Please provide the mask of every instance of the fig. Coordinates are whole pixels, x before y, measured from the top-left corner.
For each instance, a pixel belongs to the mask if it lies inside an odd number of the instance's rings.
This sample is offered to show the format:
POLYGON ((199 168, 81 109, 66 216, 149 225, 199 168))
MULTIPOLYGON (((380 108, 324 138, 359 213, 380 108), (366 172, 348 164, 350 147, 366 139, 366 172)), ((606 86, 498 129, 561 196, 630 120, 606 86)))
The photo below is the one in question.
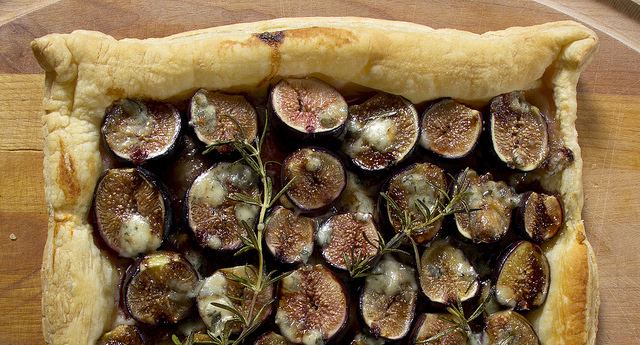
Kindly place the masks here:
POLYGON ((276 128, 289 135, 296 140, 313 139, 324 139, 337 138, 343 134, 348 114, 348 106, 343 96, 332 86, 316 78, 288 78, 282 80, 275 85, 271 92, 271 103, 275 120, 274 123, 276 128))
POLYGON ((363 103, 349 107, 350 117, 347 122, 347 130, 341 150, 350 158, 354 165, 365 171, 381 171, 399 163, 405 159, 414 148, 419 136, 419 122, 417 112, 413 104, 400 96, 383 93, 378 93, 363 103))
POLYGON ((129 325, 120 325, 104 334, 97 340, 96 345, 142 345, 146 344, 143 337, 137 327, 129 325))
POLYGON ((172 223, 172 206, 165 188, 153 174, 141 168, 120 168, 106 170, 99 179, 94 194, 94 202, 93 206, 96 228, 106 244, 121 256, 131 258, 143 253, 147 253, 159 248, 172 223))
POLYGON ((423 224, 413 230, 417 233, 411 236, 418 243, 426 243, 435 237, 442 225, 443 217, 434 222, 427 224, 424 214, 419 210, 419 202, 430 211, 428 212, 433 212, 438 203, 443 203, 445 196, 442 191, 446 189, 446 179, 444 171, 434 164, 426 163, 415 163, 395 174, 391 178, 386 189, 387 195, 396 203, 401 212, 400 216, 388 201, 383 202, 385 212, 391 225, 396 232, 401 232, 402 228, 401 215, 407 210, 416 224, 423 224))
POLYGON ((188 316, 195 304, 195 297, 199 281, 198 274, 189 262, 179 253, 164 251, 157 251, 141 258, 131 267, 132 273, 125 283, 123 292, 125 305, 132 318, 144 324, 157 325, 164 323, 176 323, 188 316))
POLYGON ((453 159, 461 158, 467 156, 475 147, 481 134, 483 125, 482 118, 482 114, 478 111, 470 108, 452 99, 448 98, 437 102, 424 112, 422 118, 420 136, 420 145, 424 148, 444 158, 453 159))
POLYGON ((256 200, 259 195, 259 180, 257 175, 249 166, 239 163, 220 162, 200 174, 193 182, 186 195, 184 205, 188 224, 198 242, 201 246, 219 250, 231 250, 239 248, 243 243, 238 234, 248 235, 243 223, 254 228, 259 211, 259 207, 236 200, 232 197, 238 193, 256 200))
POLYGON ((423 253, 420 260, 420 270, 419 274, 421 287, 424 294, 430 301, 442 304, 449 304, 466 301, 476 296, 480 288, 477 272, 462 250, 452 245, 445 239, 438 239, 428 244, 423 253))
POLYGON ((348 297, 342 284, 334 274, 321 264, 300 267, 285 277, 281 282, 279 290, 279 297, 275 321, 284 337, 293 343, 318 344, 326 342, 337 334, 345 325, 348 315, 348 297))
POLYGON ((376 214, 376 199, 378 195, 378 187, 375 182, 370 180, 359 177, 354 173, 350 171, 347 171, 347 180, 345 189, 341 196, 335 204, 336 208, 339 212, 346 212, 367 213, 376 214))
POLYGON ((373 268, 372 275, 365 277, 365 284, 360 297, 360 306, 363 320, 374 336, 392 340, 397 340, 402 338, 409 332, 414 316, 418 295, 418 287, 415 277, 415 269, 399 262, 389 255, 385 255, 381 261, 373 268))
POLYGON ((520 205, 516 214, 517 216, 518 229, 525 233, 528 238, 535 242, 540 243, 548 240, 555 236, 562 225, 563 217, 562 205, 557 197, 541 193, 531 192, 527 192, 522 196, 520 205))
POLYGON ((424 313, 417 319, 410 344, 423 344, 446 345, 466 345, 468 338, 465 332, 464 332, 459 328, 448 333, 440 336, 433 340, 426 342, 425 341, 438 335, 454 326, 455 325, 441 319, 443 318, 451 318, 451 315, 442 313, 424 313))
POLYGON ((292 343, 287 340, 283 336, 272 331, 270 331, 256 339, 256 340, 253 345, 292 345, 292 343))
POLYGON ((385 344, 385 340, 369 336, 365 334, 358 332, 355 336, 353 340, 348 344, 351 345, 383 345, 385 344))
POLYGON ((107 110, 101 128, 103 139, 109 149, 117 159, 132 162, 137 165, 142 165, 148 161, 155 160, 168 156, 174 151, 181 129, 181 116, 175 107, 169 103, 147 102, 134 98, 132 99, 120 99, 114 102, 107 110))
POLYGON ((243 329, 242 324, 236 320, 236 315, 230 311, 215 304, 219 304, 229 307, 241 312, 246 320, 250 320, 259 313, 258 322, 263 322, 269 316, 272 308, 271 304, 274 293, 273 285, 269 285, 256 296, 253 290, 241 284, 242 279, 256 280, 257 270, 252 264, 220 269, 205 279, 197 295, 197 303, 199 314, 207 328, 214 336, 220 336, 224 330, 226 326, 231 327, 232 333, 240 333, 243 329))
POLYGON ((458 185, 463 185, 465 179, 469 185, 463 200, 472 211, 456 213, 455 218, 457 228, 460 234, 475 243, 493 243, 503 238, 509 229, 511 222, 512 211, 518 204, 520 200, 514 189, 502 181, 494 181, 492 174, 478 175, 473 169, 467 169, 465 173, 460 174, 458 178, 458 185))
POLYGON ((320 212, 328 208, 333 202, 339 198, 346 185, 346 173, 343 164, 337 156, 324 148, 311 146, 298 149, 285 158, 281 172, 283 185, 290 184, 285 193, 288 199, 302 212, 320 212))
POLYGON ((273 255, 282 262, 287 263, 306 263, 312 253, 313 249, 314 234, 316 230, 316 223, 314 219, 301 215, 297 214, 293 211, 281 206, 277 206, 265 220, 265 242, 273 255))
POLYGON ((510 310, 504 310, 492 314, 485 318, 485 327, 483 331, 482 340, 482 344, 496 344, 539 345, 540 342, 532 326, 526 318, 517 312, 510 310))
POLYGON ((345 255, 349 257, 353 262, 354 258, 374 256, 377 252, 377 248, 374 245, 378 239, 378 231, 371 214, 351 213, 334 214, 322 224, 317 231, 316 238, 317 242, 322 248, 321 252, 326 261, 333 266, 340 269, 348 269, 345 259, 345 255))
MULTIPOLYGON (((238 137, 252 142, 257 134, 258 130, 258 117, 255 109, 251 103, 242 95, 233 95, 215 91, 200 89, 194 95, 191 100, 190 107, 190 119, 189 124, 193 130, 197 138, 206 145, 219 144, 225 141, 238 137)), ((231 144, 217 146, 216 150, 221 153, 228 153, 234 150, 231 144)))
POLYGON ((499 159, 506 164, 509 168, 524 171, 531 171, 537 168, 546 160, 549 153, 549 141, 546 120, 537 107, 527 102, 522 91, 515 91, 495 97, 490 103, 490 118, 489 125, 493 150, 499 159))
POLYGON ((546 257, 539 246, 531 242, 521 240, 513 243, 504 251, 494 269, 492 280, 495 291, 495 299, 500 304, 515 311, 527 311, 540 307, 545 301, 548 293, 550 280, 550 267, 546 257))

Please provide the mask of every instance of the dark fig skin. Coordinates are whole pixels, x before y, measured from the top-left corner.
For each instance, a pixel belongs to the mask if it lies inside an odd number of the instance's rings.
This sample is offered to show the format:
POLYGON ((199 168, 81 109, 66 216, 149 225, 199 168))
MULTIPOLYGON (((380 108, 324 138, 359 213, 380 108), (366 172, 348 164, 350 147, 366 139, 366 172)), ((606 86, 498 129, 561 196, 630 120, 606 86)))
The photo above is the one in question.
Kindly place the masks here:
POLYGON ((555 196, 530 191, 523 194, 515 216, 516 229, 525 237, 537 243, 541 243, 549 240, 557 234, 563 223, 563 208, 560 199, 555 196))
POLYGON ((119 325, 110 331, 104 334, 97 340, 96 345, 145 345, 150 344, 145 338, 140 331, 136 326, 128 325, 119 325))

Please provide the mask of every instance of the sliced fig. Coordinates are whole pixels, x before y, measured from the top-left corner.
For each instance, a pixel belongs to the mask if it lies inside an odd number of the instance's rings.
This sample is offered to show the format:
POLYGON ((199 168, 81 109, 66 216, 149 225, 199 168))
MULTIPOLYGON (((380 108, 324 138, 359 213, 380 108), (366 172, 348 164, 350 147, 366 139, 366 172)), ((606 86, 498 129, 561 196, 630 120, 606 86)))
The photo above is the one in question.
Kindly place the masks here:
POLYGON ((494 269, 492 282, 495 289, 495 297, 497 302, 506 307, 518 311, 527 311, 540 307, 545 301, 548 293, 550 280, 550 269, 548 261, 546 257, 539 246, 529 241, 516 241, 505 250, 494 269))
POLYGON ((385 339, 377 338, 358 332, 353 339, 349 344, 350 345, 384 345, 385 343, 385 339))
POLYGON ((392 340, 402 339, 409 331, 414 317, 418 294, 418 287, 415 277, 415 269, 399 262, 390 255, 386 255, 372 270, 373 274, 366 277, 360 300, 360 306, 363 320, 374 336, 392 340))
MULTIPOLYGON (((216 144, 239 137, 244 138, 252 143, 258 131, 258 119, 256 111, 252 104, 243 95, 233 95, 215 91, 200 89, 194 95, 191 100, 190 107, 190 119, 189 124, 192 128, 197 138, 206 145, 216 144)), ((228 153, 234 150, 232 145, 227 144, 216 147, 216 150, 221 153, 228 153)))
POLYGON ((446 345, 467 345, 468 336, 459 328, 451 332, 438 337, 436 339, 426 342, 426 340, 434 337, 449 329, 454 325, 441 319, 446 318, 451 319, 451 315, 442 313, 425 313, 421 315, 416 323, 410 344, 423 344, 446 345))
POLYGON ((285 194, 294 205, 303 212, 312 212, 324 210, 340 197, 346 185, 346 173, 343 164, 337 156, 324 148, 311 146, 298 149, 285 158, 282 168, 282 174, 283 186, 290 182, 290 187, 286 190, 285 194))
POLYGON ((243 329, 242 324, 235 320, 236 316, 230 311, 215 304, 220 304, 240 311, 247 320, 254 318, 256 314, 260 313, 258 319, 261 323, 270 315, 272 307, 270 304, 274 295, 273 285, 268 286, 254 297, 255 292, 240 283, 241 279, 247 279, 256 280, 257 270, 252 264, 221 269, 205 279, 197 295, 197 305, 200 316, 210 332, 215 336, 220 336, 226 327, 231 327, 232 333, 240 333, 243 329))
POLYGON ((540 342, 532 326, 526 318, 517 312, 510 310, 504 310, 492 314, 485 318, 485 326, 483 333, 482 344, 526 345, 539 345, 540 342))
POLYGON ((121 257, 135 257, 143 253, 147 253, 159 248, 172 223, 172 208, 170 200, 160 182, 149 172, 140 168, 123 168, 119 169, 109 169, 103 173, 96 186, 94 197, 94 209, 96 228, 108 246, 117 252, 121 257))
POLYGON ((347 132, 342 146, 342 150, 356 166, 366 171, 379 171, 390 167, 404 160, 413 149, 418 140, 419 134, 419 123, 417 111, 412 103, 399 96, 383 93, 379 93, 360 105, 349 106, 350 117, 347 122, 347 132))
POLYGON ((344 132, 345 124, 348 114, 348 106, 343 96, 332 86, 316 78, 286 78, 276 84, 271 93, 271 103, 276 120, 275 123, 277 127, 296 139, 320 139, 337 138, 344 132))
MULTIPOLYGON (((445 195, 440 191, 444 191, 446 187, 446 179, 444 171, 434 164, 426 163, 415 163, 397 173, 392 176, 386 189, 387 194, 397 205, 402 213, 408 211, 412 219, 418 224, 425 224, 421 227, 416 229, 417 234, 413 235, 413 239, 418 243, 426 243, 435 237, 442 225, 443 217, 429 224, 425 223, 426 219, 419 209, 419 202, 428 208, 430 212, 433 212, 438 202, 444 202, 445 195)), ((394 209, 390 203, 384 201, 385 211, 391 225, 396 232, 402 232, 402 225, 400 215, 394 209)))
POLYGON ((132 162, 137 165, 141 165, 148 161, 169 155, 174 149, 181 130, 181 117, 176 108, 169 103, 147 102, 135 99, 121 99, 114 102, 106 111, 105 118, 101 127, 103 138, 108 148, 118 159, 132 162))
POLYGON ((146 344, 142 335, 137 327, 130 325, 120 325, 104 334, 97 340, 96 345, 142 345, 146 344))
POLYGON ((546 241, 556 235, 562 224, 563 218, 563 213, 562 206, 558 198, 554 196, 541 193, 529 192, 522 196, 520 205, 517 214, 519 229, 525 233, 531 240, 538 243, 546 241))
POLYGON ((322 255, 328 263, 337 268, 343 269, 347 269, 345 258, 345 254, 351 259, 361 257, 368 257, 376 254, 377 248, 371 243, 376 243, 378 236, 378 231, 371 214, 351 213, 335 214, 327 219, 318 229, 316 236, 316 241, 322 248, 322 255))
POLYGON ((219 250, 230 250, 237 249, 243 244, 238 234, 247 234, 242 222, 251 227, 255 226, 259 211, 258 207, 233 199, 233 194, 238 193, 256 199, 259 194, 259 187, 258 176, 249 166, 239 163, 220 162, 199 175, 193 182, 187 193, 184 205, 189 226, 201 246, 219 250))
POLYGON ((299 214, 281 206, 277 206, 267 218, 265 221, 265 242, 273 255, 279 260, 286 263, 306 263, 313 251, 314 235, 317 226, 314 219, 299 214))
POLYGON ((256 340, 253 345, 292 345, 292 343, 290 342, 285 338, 283 336, 272 331, 271 331, 256 339, 256 340))
POLYGON ((133 272, 124 287, 124 301, 130 315, 136 320, 145 324, 154 325, 165 323, 176 323, 188 316, 195 304, 195 300, 199 279, 198 274, 189 262, 180 253, 164 251, 158 251, 142 257, 132 268, 133 272))
POLYGON ((550 145, 549 154, 547 160, 542 164, 541 168, 547 171, 553 175, 562 171, 567 168, 573 163, 575 159, 575 155, 572 150, 567 147, 560 145, 550 145))
POLYGON ((537 107, 527 102, 522 91, 515 91, 495 97, 490 104, 490 127, 492 146, 498 158, 510 168, 525 171, 530 171, 536 169, 546 160, 549 153, 548 133, 546 120, 537 107))
POLYGON ((475 297, 480 288, 477 272, 462 250, 450 244, 447 240, 439 239, 428 244, 421 257, 421 265, 419 274, 421 287, 423 292, 429 300, 436 303, 447 304, 455 303, 459 300, 463 302, 475 297))
POLYGON ((284 337, 293 343, 316 344, 326 342, 333 337, 342 329, 346 322, 348 314, 348 298, 343 286, 336 276, 323 266, 319 264, 311 266, 304 266, 292 272, 282 280, 279 290, 279 298, 275 321, 284 337))
POLYGON ((475 147, 481 134, 483 125, 482 120, 482 115, 479 111, 470 108, 452 99, 448 98, 440 101, 434 104, 428 109, 424 113, 422 117, 420 137, 420 145, 426 149, 442 157, 450 159, 462 158, 468 155, 475 147))
POLYGON ((502 181, 494 181, 492 174, 478 175, 473 169, 467 169, 465 173, 460 174, 458 178, 458 185, 468 184, 467 194, 463 199, 472 211, 456 213, 455 217, 457 228, 460 234, 476 243, 490 243, 498 241, 506 234, 510 227, 512 211, 519 203, 519 198, 514 189, 502 181))

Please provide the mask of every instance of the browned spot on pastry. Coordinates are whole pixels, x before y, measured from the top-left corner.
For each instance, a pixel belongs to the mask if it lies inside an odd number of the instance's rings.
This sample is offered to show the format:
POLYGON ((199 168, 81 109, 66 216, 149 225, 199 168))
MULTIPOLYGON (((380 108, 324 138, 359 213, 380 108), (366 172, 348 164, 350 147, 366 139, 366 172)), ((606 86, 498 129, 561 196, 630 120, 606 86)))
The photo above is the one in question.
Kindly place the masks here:
POLYGON ((285 32, 281 31, 277 31, 273 32, 266 32, 255 34, 253 36, 257 38, 262 42, 266 43, 271 49, 271 72, 262 80, 258 83, 258 87, 263 85, 268 82, 276 76, 280 67, 281 61, 281 56, 279 46, 285 39, 285 32))
POLYGON ((109 96, 114 96, 118 98, 123 98, 125 94, 124 89, 120 88, 108 88, 106 91, 106 95, 109 96))
POLYGON ((317 43, 324 46, 331 46, 340 47, 344 45, 350 44, 357 39, 356 35, 352 32, 348 30, 338 28, 322 27, 311 27, 309 28, 304 28, 288 30, 287 33, 287 37, 291 39, 312 40, 320 41, 317 43))
POLYGON ((260 40, 264 42, 273 47, 278 45, 284 41, 285 36, 283 31, 277 31, 273 32, 264 32, 256 35, 260 40))
POLYGON ((61 156, 59 161, 57 182, 65 196, 66 202, 75 203, 80 195, 80 185, 76 175, 74 160, 71 155, 67 152, 63 142, 60 140, 60 150, 61 156))

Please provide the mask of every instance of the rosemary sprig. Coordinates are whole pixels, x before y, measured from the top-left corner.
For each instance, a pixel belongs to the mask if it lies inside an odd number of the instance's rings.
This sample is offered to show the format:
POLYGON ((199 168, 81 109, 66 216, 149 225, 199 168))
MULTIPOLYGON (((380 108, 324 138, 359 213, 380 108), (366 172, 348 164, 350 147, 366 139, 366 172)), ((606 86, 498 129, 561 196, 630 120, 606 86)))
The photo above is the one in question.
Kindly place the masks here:
POLYGON ((420 271, 420 263, 417 245, 412 236, 424 232, 427 227, 444 217, 452 214, 464 212, 471 212, 475 210, 470 208, 466 200, 470 192, 468 190, 471 182, 467 179, 468 167, 462 173, 457 180, 451 176, 453 183, 453 191, 451 197, 445 190, 428 180, 426 182, 435 189, 437 194, 435 204, 430 207, 422 200, 416 201, 415 205, 423 220, 418 219, 409 209, 401 209, 395 200, 385 193, 380 194, 386 201, 400 222, 401 230, 387 243, 378 231, 378 239, 374 242, 370 241, 363 232, 365 239, 376 248, 376 254, 369 256, 363 255, 359 252, 355 253, 353 248, 349 254, 343 253, 348 273, 354 278, 364 277, 372 274, 371 270, 379 261, 384 254, 394 252, 403 253, 409 255, 408 253, 398 249, 407 237, 413 248, 416 264, 420 271))

